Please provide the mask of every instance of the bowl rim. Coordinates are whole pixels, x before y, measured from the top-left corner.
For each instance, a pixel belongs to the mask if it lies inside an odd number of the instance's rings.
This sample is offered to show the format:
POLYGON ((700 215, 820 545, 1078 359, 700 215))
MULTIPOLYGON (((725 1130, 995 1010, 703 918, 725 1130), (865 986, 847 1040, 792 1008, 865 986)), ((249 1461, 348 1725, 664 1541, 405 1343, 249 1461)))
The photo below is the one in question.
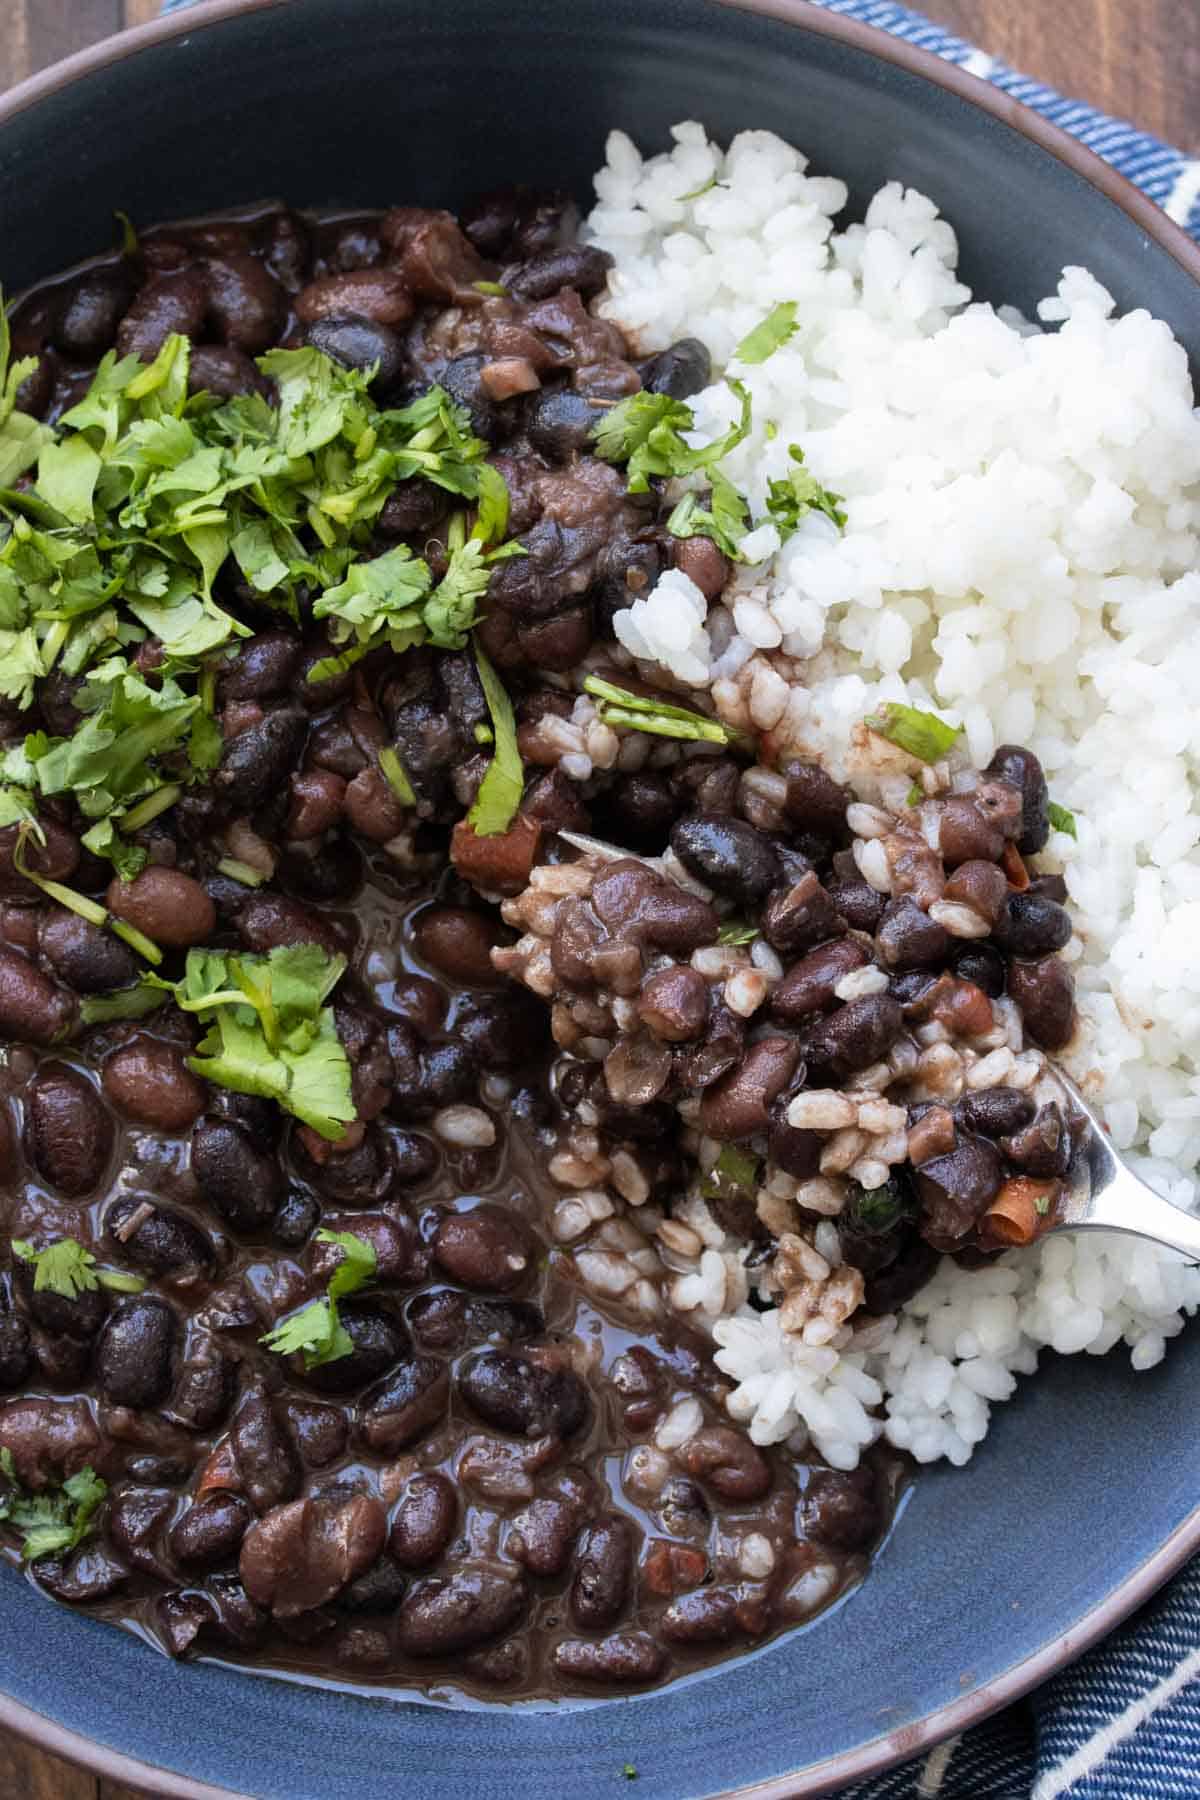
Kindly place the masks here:
MULTIPOLYGON (((992 1715, 1071 1662, 1148 1600, 1200 1547, 1200 1503, 1163 1544, 1071 1628, 999 1676, 929 1714, 801 1771, 708 1796, 708 1800, 811 1800, 905 1761, 992 1715)), ((973 105, 1025 137, 1093 186, 1200 284, 1200 246, 1157 204, 1087 146, 1022 102, 960 66, 883 30, 804 0, 710 0, 729 9, 768 17, 798 30, 831 39, 921 77, 973 105)), ((49 96, 128 56, 248 14, 281 8, 298 0, 196 0, 195 5, 112 35, 23 80, 0 97, 0 127, 49 96)), ((0 1693, 0 1728, 112 1781, 154 1792, 168 1800, 249 1800, 248 1796, 155 1766, 94 1741, 9 1696, 0 1693)))

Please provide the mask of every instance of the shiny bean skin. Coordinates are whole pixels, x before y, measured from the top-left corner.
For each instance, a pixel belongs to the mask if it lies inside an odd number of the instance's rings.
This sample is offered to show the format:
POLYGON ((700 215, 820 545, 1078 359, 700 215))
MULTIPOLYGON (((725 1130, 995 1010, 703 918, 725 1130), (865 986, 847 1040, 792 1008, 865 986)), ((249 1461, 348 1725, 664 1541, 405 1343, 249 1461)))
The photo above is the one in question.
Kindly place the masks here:
POLYGON ((737 1604, 735 1595, 727 1589, 708 1588, 680 1596, 663 1612, 659 1625, 660 1634, 670 1642, 687 1645, 729 1641, 738 1631, 737 1604))
POLYGON ((96 1189, 108 1166, 116 1136, 112 1119, 96 1088, 82 1074, 64 1062, 41 1063, 26 1092, 25 1150, 32 1166, 48 1187, 69 1199, 79 1199, 96 1189))
POLYGON ((480 1206, 469 1212, 447 1214, 439 1226, 433 1242, 433 1254, 439 1266, 456 1281, 473 1290, 509 1293, 525 1283, 531 1266, 531 1251, 526 1233, 513 1216, 491 1206, 480 1206))
POLYGON ((534 1499, 515 1516, 506 1544, 506 1552, 533 1574, 545 1578, 560 1575, 568 1565, 581 1522, 580 1510, 577 1506, 558 1498, 540 1497, 534 1499))
POLYGON ((197 1224, 181 1212, 160 1206, 155 1199, 135 1194, 124 1194, 112 1202, 105 1216, 105 1231, 115 1258, 154 1275, 176 1275, 200 1271, 210 1266, 214 1259, 214 1246, 197 1224))
POLYGON ((53 331, 54 345, 75 361, 95 362, 114 344, 119 324, 133 297, 136 285, 134 272, 126 261, 96 267, 83 273, 63 291, 57 307, 53 331))
POLYGON ((388 1545, 390 1557, 404 1569, 421 1569, 437 1562, 451 1542, 458 1524, 458 1498, 453 1484, 444 1474, 434 1471, 414 1475, 407 1483, 393 1517, 388 1545))
POLYGON ((380 326, 393 327, 404 324, 412 315, 414 309, 412 297, 402 277, 396 271, 388 269, 360 269, 319 277, 300 291, 293 303, 296 315, 304 325, 310 326, 319 320, 362 318, 380 326))
POLYGON ((189 359, 188 372, 189 393, 206 392, 222 398, 231 398, 245 394, 257 393, 267 397, 270 392, 269 384, 259 371, 250 356, 232 345, 194 345, 189 359))
POLYGON ((205 1105, 205 1085, 188 1069, 184 1053, 177 1045, 140 1033, 119 1049, 105 1062, 102 1083, 105 1095, 123 1117, 166 1133, 183 1131, 193 1123, 205 1105))
POLYGON ((222 342, 253 355, 266 350, 275 340, 284 312, 284 298, 280 288, 262 262, 250 255, 232 251, 222 256, 209 258, 205 266, 208 291, 208 313, 222 342))
POLYGON ((618 1620, 626 1605, 631 1587, 637 1535, 632 1521, 623 1514, 608 1513, 593 1521, 580 1536, 576 1551, 575 1570, 568 1603, 577 1628, 592 1631, 606 1630, 618 1620))
POLYGON ((254 1516, 246 1501, 236 1494, 218 1491, 209 1494, 191 1505, 172 1527, 169 1540, 172 1553, 179 1562, 189 1569, 208 1570, 229 1564, 235 1559, 242 1540, 254 1516))
POLYGON ((148 1294, 121 1302, 112 1312, 102 1330, 96 1348, 96 1380, 101 1393, 114 1405, 141 1408, 156 1406, 164 1400, 171 1384, 172 1360, 178 1337, 178 1320, 168 1302, 148 1294))
POLYGON ((584 1384, 570 1370, 545 1368, 526 1358, 491 1350, 479 1353, 458 1374, 458 1387, 478 1415, 497 1428, 531 1438, 549 1434, 566 1439, 580 1429, 590 1414, 590 1406, 584 1384))
POLYGON ((376 1561, 384 1545, 387 1517, 382 1502, 374 1496, 358 1494, 348 1498, 303 1498, 275 1508, 250 1526, 239 1552, 239 1574, 251 1599, 280 1618, 292 1618, 325 1605, 376 1561))
POLYGON ((213 903, 198 881, 179 870, 149 865, 131 881, 116 877, 107 890, 106 903, 110 912, 133 926, 155 942, 165 947, 184 948, 208 941, 215 931, 216 917, 213 903))
POLYGON ((688 1474, 696 1476, 723 1499, 738 1502, 754 1501, 767 1492, 771 1482, 771 1469, 761 1451, 739 1432, 724 1426, 706 1426, 692 1436, 677 1453, 679 1462, 688 1474))
MULTIPOLYGON (((81 847, 76 835, 52 819, 40 817, 38 824, 46 842, 40 844, 35 837, 24 846, 22 861, 30 872, 56 881, 69 881, 80 863, 81 847)), ((0 830, 0 898, 27 901, 38 897, 36 887, 16 866, 15 857, 18 827, 7 826, 0 830)))
POLYGON ((42 955, 60 979, 79 994, 104 993, 130 985, 137 979, 140 964, 132 949, 110 930, 95 925, 66 908, 55 908, 40 919, 38 939, 42 955))
POLYGON ((563 1640, 554 1648, 554 1668, 565 1678, 586 1682, 625 1685, 642 1685, 657 1681, 665 1671, 668 1659, 666 1651, 646 1632, 639 1631, 614 1635, 600 1640, 563 1640))
POLYGON ((448 1579, 426 1580, 409 1591, 397 1615, 397 1641, 403 1653, 416 1657, 457 1655, 497 1636, 517 1622, 528 1601, 523 1582, 506 1572, 480 1564, 465 1564, 448 1579))
POLYGON ((132 354, 147 362, 152 361, 170 334, 177 333, 192 338, 199 338, 208 306, 208 286, 204 271, 195 266, 151 277, 138 294, 122 319, 116 334, 116 348, 122 356, 132 354))
POLYGON ((705 1091, 700 1110, 701 1128, 712 1136, 735 1140, 745 1139, 768 1129, 770 1105, 787 1085, 795 1072, 801 1051, 793 1038, 769 1037, 760 1040, 749 1049, 738 1067, 705 1091))
POLYGON ((257 1149, 247 1135, 236 1126, 207 1116, 194 1128, 191 1147, 191 1169, 202 1194, 234 1230, 252 1231, 266 1227, 275 1211, 282 1191, 282 1178, 276 1158, 257 1149))
POLYGON ((1009 995, 1019 1008, 1029 1035, 1044 1049, 1054 1051, 1065 1047, 1073 1035, 1076 1021, 1074 1003, 1074 981, 1069 967, 1054 955, 1031 961, 1014 958, 1009 965, 1008 986, 1009 995))
POLYGON ((450 1394, 449 1374, 445 1364, 436 1358, 420 1356, 407 1359, 389 1374, 381 1385, 364 1395, 358 1410, 358 1436, 374 1455, 393 1456, 414 1443, 432 1429, 445 1416, 450 1394))
POLYGON ((0 943, 0 1034, 14 1041, 49 1046, 69 1035, 77 1021, 78 1003, 73 994, 53 981, 20 953, 0 943))
POLYGON ((241 1487, 255 1511, 261 1515, 292 1497, 301 1485, 301 1468, 294 1442, 281 1417, 271 1402, 261 1382, 255 1382, 245 1390, 231 1425, 230 1437, 233 1465, 241 1487))
POLYGON ((384 391, 398 380, 404 369, 404 353, 400 336, 386 325, 355 313, 325 315, 306 327, 305 342, 344 366, 364 372, 374 370, 372 386, 384 391))
POLYGON ((767 835, 742 820, 723 815, 700 815, 682 819, 671 829, 671 847, 689 872, 713 889, 747 908, 761 902, 783 875, 779 858, 767 835))
POLYGON ((447 906, 424 909, 417 916, 413 930, 414 944, 421 958, 445 977, 465 985, 491 985, 496 979, 490 953, 496 938, 494 923, 483 913, 469 908, 447 906))
POLYGON ((407 1347, 403 1330, 392 1316, 381 1309, 363 1304, 353 1304, 340 1307, 340 1321, 351 1341, 352 1351, 338 1359, 305 1371, 305 1381, 319 1391, 336 1394, 349 1393, 378 1377, 397 1363, 407 1347))
POLYGON ((827 1011, 836 1004, 835 987, 845 976, 869 962, 868 952, 856 938, 846 937, 834 939, 807 954, 789 968, 770 996, 769 1008, 772 1019, 785 1024, 799 1024, 815 1013, 827 1011))

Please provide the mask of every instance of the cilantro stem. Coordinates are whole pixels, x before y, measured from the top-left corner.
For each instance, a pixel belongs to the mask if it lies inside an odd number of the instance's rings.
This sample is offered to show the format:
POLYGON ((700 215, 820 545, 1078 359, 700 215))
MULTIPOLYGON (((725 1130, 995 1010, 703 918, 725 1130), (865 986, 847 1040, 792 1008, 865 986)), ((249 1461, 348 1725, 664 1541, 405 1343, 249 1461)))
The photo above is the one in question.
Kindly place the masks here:
POLYGON ((101 928, 107 927, 156 967, 162 960, 162 952, 151 940, 131 925, 116 919, 102 906, 61 883, 42 876, 29 869, 24 857, 24 845, 30 830, 23 825, 18 833, 13 852, 13 863, 18 872, 54 900, 90 923, 101 928))
POLYGON ((163 953, 152 941, 135 927, 124 921, 113 919, 110 915, 106 915, 107 924, 111 930, 154 966, 158 966, 163 961, 163 953))
POLYGON ((380 769, 396 797, 406 806, 416 806, 416 796, 398 753, 392 747, 385 747, 379 751, 378 760, 380 769))
POLYGON ((69 635, 71 622, 67 620, 57 620, 51 627, 41 645, 42 664, 45 672, 49 673, 58 657, 69 635))
POLYGON ((180 784, 168 784, 149 795, 126 813, 120 822, 122 831, 126 834, 138 830, 175 804, 183 791, 180 784))
POLYGON ((243 885, 256 888, 267 879, 263 872, 238 859, 230 857, 220 859, 217 864, 218 872, 243 885))
POLYGON ((198 687, 198 691, 203 711, 211 716, 215 711, 216 669, 210 666, 205 666, 201 672, 198 687))

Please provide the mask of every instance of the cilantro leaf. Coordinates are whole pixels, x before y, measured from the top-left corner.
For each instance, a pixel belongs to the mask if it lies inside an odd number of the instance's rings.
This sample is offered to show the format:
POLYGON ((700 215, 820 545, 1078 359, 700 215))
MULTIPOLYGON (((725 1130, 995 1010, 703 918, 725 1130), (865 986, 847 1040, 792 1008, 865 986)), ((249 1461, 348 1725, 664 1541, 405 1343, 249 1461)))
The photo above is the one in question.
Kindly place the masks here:
POLYGON ((726 920, 719 928, 717 940, 718 944, 729 946, 741 946, 753 943, 760 935, 759 927, 734 919, 726 920))
POLYGON ((684 741, 702 741, 724 744, 734 741, 739 736, 735 729, 709 717, 658 699, 637 695, 597 676, 590 675, 584 678, 583 689, 598 700, 597 712, 602 722, 684 741))
POLYGON ((711 501, 709 510, 702 509, 698 495, 691 492, 684 495, 674 508, 667 521, 667 529, 675 536, 682 539, 697 535, 708 536, 730 558, 741 561, 740 544, 749 527, 748 504, 718 468, 711 470, 711 501))
POLYGON ((353 1345, 339 1318, 337 1301, 357 1291, 374 1277, 377 1267, 377 1253, 369 1241, 352 1233, 334 1232, 321 1228, 315 1234, 317 1241, 335 1244, 343 1253, 329 1279, 326 1297, 307 1303, 258 1340, 281 1355, 303 1354, 306 1371, 351 1353, 353 1345))
POLYGON ((487 588, 491 572, 486 562, 483 542, 473 539, 452 551, 445 576, 434 590, 424 608, 424 619, 428 640, 435 645, 449 649, 458 649, 464 647, 469 632, 479 619, 478 606, 487 588))
POLYGON ((494 753, 468 815, 468 822, 477 836, 498 835, 508 830, 520 804, 524 786, 524 771, 517 743, 515 717, 510 699, 499 677, 482 651, 476 646, 476 662, 491 716, 494 738, 494 753))
POLYGON ((88 1465, 67 1479, 59 1490, 37 1495, 28 1494, 18 1481, 11 1452, 5 1448, 0 1451, 0 1471, 9 1483, 9 1490, 0 1497, 0 1519, 14 1526, 24 1537, 22 1556, 27 1561, 36 1561, 48 1555, 67 1552, 75 1548, 91 1530, 95 1514, 108 1492, 107 1484, 88 1465))
POLYGON ((738 343, 733 353, 735 359, 745 364, 755 365, 763 363, 789 340, 797 330, 797 303, 789 301, 777 304, 766 317, 738 343))
POLYGON ((793 466, 785 477, 773 479, 768 483, 767 515, 785 541, 797 528, 801 519, 812 511, 823 513, 841 530, 845 527, 847 517, 840 504, 843 497, 823 487, 804 465, 804 451, 793 443, 788 450, 793 466))
POLYGON ((1049 821, 1053 829, 1062 832, 1077 841, 1077 827, 1075 815, 1068 809, 1050 800, 1048 804, 1048 813, 1049 821))
POLYGON ((366 648, 386 643, 396 652, 422 640, 426 630, 422 604, 430 592, 431 577, 428 565, 402 544, 374 559, 351 565, 344 580, 321 595, 313 607, 314 618, 330 620, 329 635, 336 644, 352 641, 366 648))
POLYGON ((34 1265, 34 1292, 49 1291, 72 1301, 82 1293, 102 1287, 121 1292, 139 1292, 147 1285, 141 1277, 117 1270, 97 1269, 95 1256, 71 1237, 58 1240, 39 1251, 28 1240, 12 1239, 12 1250, 20 1259, 34 1265))
POLYGON ((600 417, 592 431, 598 456, 612 463, 626 463, 628 492, 634 494, 648 491, 650 477, 677 477, 712 467, 748 436, 751 427, 752 407, 750 392, 739 382, 729 378, 728 385, 740 403, 740 418, 725 433, 705 446, 688 446, 681 433, 694 428, 692 408, 668 395, 640 392, 622 400, 600 417))
POLYGON ((934 714, 898 702, 886 702, 880 706, 877 714, 867 717, 864 722, 870 730, 922 761, 932 763, 947 754, 961 734, 961 727, 951 726, 934 714))

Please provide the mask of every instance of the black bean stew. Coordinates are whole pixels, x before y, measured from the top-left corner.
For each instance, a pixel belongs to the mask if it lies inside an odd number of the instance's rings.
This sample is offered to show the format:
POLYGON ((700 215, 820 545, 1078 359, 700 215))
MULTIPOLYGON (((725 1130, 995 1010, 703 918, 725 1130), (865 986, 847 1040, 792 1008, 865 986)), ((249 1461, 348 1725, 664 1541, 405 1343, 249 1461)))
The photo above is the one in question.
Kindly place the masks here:
MULTIPOLYGON (((655 694, 612 639, 611 618, 673 563, 715 598, 730 566, 711 539, 670 535, 659 481, 640 494, 592 448, 595 418, 638 391, 686 397, 710 378, 703 347, 688 341, 639 364, 616 329, 587 310, 607 273, 563 196, 503 190, 456 219, 414 208, 323 221, 285 210, 149 231, 129 250, 28 296, 11 321, 29 416, 68 424, 110 350, 156 364, 173 333, 190 340, 189 392, 239 404, 248 443, 282 388, 254 359, 281 344, 366 374, 375 406, 400 411, 440 388, 508 493, 505 532, 521 551, 488 565, 481 623, 461 644, 339 637, 315 603, 350 567, 320 564, 336 535, 317 508, 271 514, 209 576, 238 642, 180 650, 146 627, 102 640, 128 659, 146 709, 194 693, 212 732, 162 754, 151 791, 118 811, 119 851, 93 837, 104 807, 84 778, 26 786, 37 832, 16 817, 0 833, 0 1157, 5 1177, 0 1439, 6 1551, 50 1595, 134 1626, 175 1656, 206 1653, 390 1684, 512 1695, 591 1692, 658 1683, 787 1629, 857 1582, 892 1513, 901 1459, 877 1444, 853 1471, 829 1468, 802 1433, 762 1448, 730 1417, 708 1330, 721 1310, 776 1307, 805 1342, 838 1344, 916 1291, 942 1250, 987 1256, 1050 1214, 1070 1149, 1066 1120, 1020 1034, 1055 1049, 1073 1028, 1062 894, 1025 862, 1045 844, 1045 785, 1032 755, 1006 747, 982 777, 939 762, 906 806, 863 805, 816 765, 731 729, 706 742, 648 736, 635 722, 655 694), (501 745, 476 646, 512 694, 523 783, 502 831, 466 820, 501 745), (213 996, 299 948, 332 982, 315 998, 213 996), (349 1092, 301 1094, 319 1030, 349 1092), (269 553, 312 565, 279 602, 267 595, 269 553), (634 714, 587 701, 587 675, 617 684, 634 714)), ((364 566, 401 548, 441 581, 462 549, 458 490, 423 476, 419 433, 407 466, 348 541, 364 566)), ((36 675, 3 704, 4 749, 90 741, 90 651, 36 675)), ((19 495, 5 509, 10 531, 43 517, 19 495)), ((386 417, 356 442, 364 471, 386 417)), ((153 506, 140 474, 120 504, 153 506)), ((911 770, 884 736, 862 742, 911 770)))

